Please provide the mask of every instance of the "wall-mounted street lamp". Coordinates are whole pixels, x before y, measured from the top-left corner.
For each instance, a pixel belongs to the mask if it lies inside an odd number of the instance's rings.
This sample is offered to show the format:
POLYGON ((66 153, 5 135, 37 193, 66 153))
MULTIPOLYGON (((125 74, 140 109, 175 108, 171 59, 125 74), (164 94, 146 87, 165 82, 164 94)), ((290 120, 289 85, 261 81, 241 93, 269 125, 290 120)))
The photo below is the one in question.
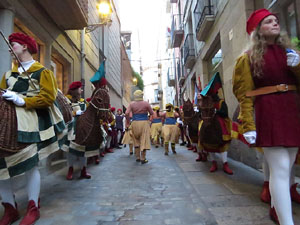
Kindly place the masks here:
POLYGON ((100 23, 93 24, 89 25, 85 28, 85 33, 88 33, 94 31, 96 28, 107 25, 109 26, 111 24, 112 20, 111 21, 112 8, 110 2, 110 0, 101 0, 100 2, 96 7, 100 17, 100 23))
POLYGON ((137 86, 138 81, 136 77, 135 77, 131 80, 133 81, 133 85, 136 86, 137 86))

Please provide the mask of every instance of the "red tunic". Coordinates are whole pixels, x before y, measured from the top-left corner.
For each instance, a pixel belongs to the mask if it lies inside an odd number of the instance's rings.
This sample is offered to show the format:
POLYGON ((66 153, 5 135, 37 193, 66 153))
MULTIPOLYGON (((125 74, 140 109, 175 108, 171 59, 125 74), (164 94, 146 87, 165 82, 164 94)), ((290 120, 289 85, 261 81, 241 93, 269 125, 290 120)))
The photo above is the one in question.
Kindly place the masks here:
MULTIPOLYGON (((296 91, 288 91, 256 96, 254 103, 256 122, 257 135, 256 146, 261 147, 272 147, 277 146, 292 147, 296 147, 300 146, 300 106, 299 108, 300 98, 296 91)), ((253 76, 253 80, 256 88, 281 84, 298 85, 294 74, 289 69, 287 65, 287 59, 285 50, 276 45, 269 45, 266 50, 264 57, 263 75, 258 78, 253 76)))

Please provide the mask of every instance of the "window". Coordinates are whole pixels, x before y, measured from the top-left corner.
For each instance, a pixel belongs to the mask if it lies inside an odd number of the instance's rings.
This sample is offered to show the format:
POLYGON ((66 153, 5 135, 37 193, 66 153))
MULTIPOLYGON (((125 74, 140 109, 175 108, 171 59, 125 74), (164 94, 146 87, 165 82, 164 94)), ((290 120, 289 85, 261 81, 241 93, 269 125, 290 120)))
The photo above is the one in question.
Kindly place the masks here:
POLYGON ((56 78, 57 83, 58 87, 62 92, 66 94, 68 90, 68 85, 67 87, 68 81, 68 77, 66 76, 64 76, 65 68, 64 70, 64 65, 58 60, 52 56, 51 59, 51 70, 53 71, 54 75, 56 78))
POLYGON ((286 10, 287 20, 287 29, 289 34, 291 38, 296 37, 298 37, 297 25, 296 8, 295 2, 293 2, 287 6, 287 12, 286 10))

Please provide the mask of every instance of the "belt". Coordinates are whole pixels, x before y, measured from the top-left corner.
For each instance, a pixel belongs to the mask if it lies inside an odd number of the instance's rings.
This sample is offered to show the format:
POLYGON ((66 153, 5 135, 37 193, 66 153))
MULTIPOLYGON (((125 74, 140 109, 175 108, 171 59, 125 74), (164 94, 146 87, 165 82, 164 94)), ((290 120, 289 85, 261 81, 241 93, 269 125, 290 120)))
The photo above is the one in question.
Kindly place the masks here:
POLYGON ((248 97, 252 97, 254 96, 267 94, 279 92, 296 91, 297 89, 295 85, 280 84, 278 85, 262 87, 251 91, 246 92, 246 96, 248 97))

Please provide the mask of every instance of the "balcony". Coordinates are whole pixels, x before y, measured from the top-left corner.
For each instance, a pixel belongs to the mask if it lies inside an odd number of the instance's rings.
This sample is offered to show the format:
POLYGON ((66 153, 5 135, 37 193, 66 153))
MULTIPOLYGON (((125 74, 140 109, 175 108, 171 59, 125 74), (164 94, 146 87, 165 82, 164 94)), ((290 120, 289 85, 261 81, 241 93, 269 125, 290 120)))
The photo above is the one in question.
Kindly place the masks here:
POLYGON ((184 34, 183 25, 182 21, 181 14, 175 14, 177 15, 173 15, 172 21, 171 32, 171 48, 175 48, 180 47, 184 34))
POLYGON ((184 58, 184 64, 185 68, 190 69, 194 66, 196 59, 195 54, 194 43, 193 34, 187 34, 187 36, 186 36, 182 50, 182 54, 184 58))
POLYGON ((173 68, 169 67, 168 70, 167 76, 168 82, 168 86, 171 87, 175 87, 175 76, 173 70, 173 68))
POLYGON ((88 25, 88 0, 42 0, 44 1, 39 1, 39 3, 53 20, 58 26, 65 30, 73 30, 82 29, 88 25))
POLYGON ((195 20, 197 24, 196 30, 197 38, 198 41, 205 41, 209 32, 212 27, 215 20, 214 9, 211 0, 206 0, 204 1, 198 1, 194 11, 195 19, 195 20))

